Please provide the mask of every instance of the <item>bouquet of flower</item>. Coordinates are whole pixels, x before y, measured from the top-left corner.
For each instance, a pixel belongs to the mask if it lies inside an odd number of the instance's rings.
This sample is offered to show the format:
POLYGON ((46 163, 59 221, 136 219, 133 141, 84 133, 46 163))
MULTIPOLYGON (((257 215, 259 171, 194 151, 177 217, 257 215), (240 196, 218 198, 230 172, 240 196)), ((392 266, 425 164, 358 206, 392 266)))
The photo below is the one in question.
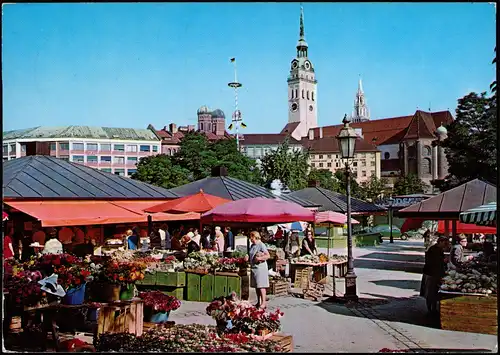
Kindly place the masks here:
POLYGON ((144 279, 144 274, 146 269, 146 265, 144 263, 127 261, 121 261, 111 260, 102 266, 102 271, 97 279, 107 281, 113 283, 117 283, 125 285, 144 279))
POLYGON ((18 272, 14 275, 12 275, 4 286, 9 292, 14 303, 19 306, 33 306, 39 303, 43 299, 44 293, 41 289, 41 285, 38 283, 44 276, 38 271, 23 270, 18 272))
POLYGON ((84 262, 79 258, 70 254, 64 253, 66 254, 46 254, 41 256, 40 258, 28 261, 26 264, 29 269, 34 270, 32 269, 40 270, 44 276, 49 276, 56 272, 55 270, 60 267, 70 267, 76 264, 80 265, 84 262))
POLYGON ((150 291, 148 292, 139 292, 139 298, 143 299, 145 307, 151 307, 153 311, 162 312, 167 312, 178 309, 181 305, 181 303, 176 297, 167 295, 159 291, 150 291))
POLYGON ((83 264, 75 264, 72 266, 65 266, 55 267, 54 271, 58 276, 58 283, 66 290, 73 288, 77 288, 88 281, 89 281, 90 277, 92 274, 88 266, 84 266, 83 264))

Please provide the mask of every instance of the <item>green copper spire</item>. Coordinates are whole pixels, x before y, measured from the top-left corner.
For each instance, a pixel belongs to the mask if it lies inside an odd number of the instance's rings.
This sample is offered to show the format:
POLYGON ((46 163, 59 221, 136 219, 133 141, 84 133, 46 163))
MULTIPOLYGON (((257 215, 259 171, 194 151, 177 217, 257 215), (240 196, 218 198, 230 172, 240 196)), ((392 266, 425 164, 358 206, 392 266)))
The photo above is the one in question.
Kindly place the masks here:
POLYGON ((300 24, 300 39, 303 40, 305 39, 304 33, 304 29, 303 12, 303 8, 301 4, 300 24))

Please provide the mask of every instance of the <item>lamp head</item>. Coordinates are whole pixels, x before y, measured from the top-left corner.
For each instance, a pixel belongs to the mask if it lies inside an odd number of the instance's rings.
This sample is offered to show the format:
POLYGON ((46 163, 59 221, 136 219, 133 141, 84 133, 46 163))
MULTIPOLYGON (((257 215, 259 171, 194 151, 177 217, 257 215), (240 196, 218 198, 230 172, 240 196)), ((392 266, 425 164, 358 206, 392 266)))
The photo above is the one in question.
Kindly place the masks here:
POLYGON ((349 125, 350 121, 345 114, 343 121, 344 127, 340 130, 339 134, 336 138, 338 139, 341 156, 342 159, 353 159, 354 155, 355 145, 357 137, 356 131, 351 127, 349 125))

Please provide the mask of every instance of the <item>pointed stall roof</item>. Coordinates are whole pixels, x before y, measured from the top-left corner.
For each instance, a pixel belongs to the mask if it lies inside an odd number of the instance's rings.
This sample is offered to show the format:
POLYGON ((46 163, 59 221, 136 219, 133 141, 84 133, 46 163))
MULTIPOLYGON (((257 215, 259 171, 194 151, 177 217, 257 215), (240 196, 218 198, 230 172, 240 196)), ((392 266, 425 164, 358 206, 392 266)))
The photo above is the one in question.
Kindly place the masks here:
MULTIPOLYGON (((326 210, 342 213, 347 213, 347 196, 319 187, 310 187, 290 193, 289 195, 300 198, 309 200, 321 205, 321 210, 325 211, 326 210)), ((371 203, 366 202, 355 198, 351 198, 351 209, 353 214, 362 214, 385 213, 386 209, 384 207, 371 203)))
POLYGON ((395 216, 404 217, 447 219, 453 219, 458 220, 460 213, 477 206, 497 201, 497 190, 496 186, 488 182, 479 179, 475 179, 428 199, 395 212, 395 216))
POLYGON ((29 156, 12 160, 3 163, 3 199, 18 199, 22 198, 35 199, 150 199, 173 198, 179 197, 166 189, 128 178, 101 171, 75 163, 49 156, 29 156))
MULTIPOLYGON (((212 195, 231 200, 236 200, 249 198, 262 197, 273 199, 277 197, 269 190, 263 187, 244 181, 238 179, 225 176, 217 176, 213 177, 209 177, 168 190, 179 196, 185 196, 195 194, 201 189, 206 193, 212 195)), ((289 194, 282 194, 279 198, 286 201, 294 202, 304 207, 318 207, 318 204, 289 194)))

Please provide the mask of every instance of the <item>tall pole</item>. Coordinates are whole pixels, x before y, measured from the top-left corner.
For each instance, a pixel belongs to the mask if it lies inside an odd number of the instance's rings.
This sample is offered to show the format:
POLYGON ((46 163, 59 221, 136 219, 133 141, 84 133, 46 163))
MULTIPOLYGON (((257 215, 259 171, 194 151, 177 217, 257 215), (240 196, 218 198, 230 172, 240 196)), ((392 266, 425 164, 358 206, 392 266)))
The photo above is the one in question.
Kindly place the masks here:
POLYGON ((242 87, 242 84, 238 82, 237 77, 237 70, 235 57, 230 60, 233 64, 234 68, 234 82, 232 82, 228 83, 228 86, 234 89, 235 106, 235 110, 232 116, 232 122, 234 126, 235 130, 236 138, 237 150, 240 151, 239 140, 239 136, 238 134, 240 122, 242 121, 241 117, 241 113, 238 108, 238 88, 242 87))
POLYGON ((347 158, 345 164, 347 183, 346 181, 347 203, 347 229, 348 263, 348 267, 347 272, 345 276, 346 283, 345 290, 345 299, 350 300, 357 301, 358 299, 356 288, 356 279, 357 277, 354 271, 353 259, 352 250, 352 232, 351 209, 351 195, 350 170, 348 160, 347 158))
POLYGON ((390 243, 394 243, 393 234, 393 214, 392 203, 389 209, 390 223, 390 243))

